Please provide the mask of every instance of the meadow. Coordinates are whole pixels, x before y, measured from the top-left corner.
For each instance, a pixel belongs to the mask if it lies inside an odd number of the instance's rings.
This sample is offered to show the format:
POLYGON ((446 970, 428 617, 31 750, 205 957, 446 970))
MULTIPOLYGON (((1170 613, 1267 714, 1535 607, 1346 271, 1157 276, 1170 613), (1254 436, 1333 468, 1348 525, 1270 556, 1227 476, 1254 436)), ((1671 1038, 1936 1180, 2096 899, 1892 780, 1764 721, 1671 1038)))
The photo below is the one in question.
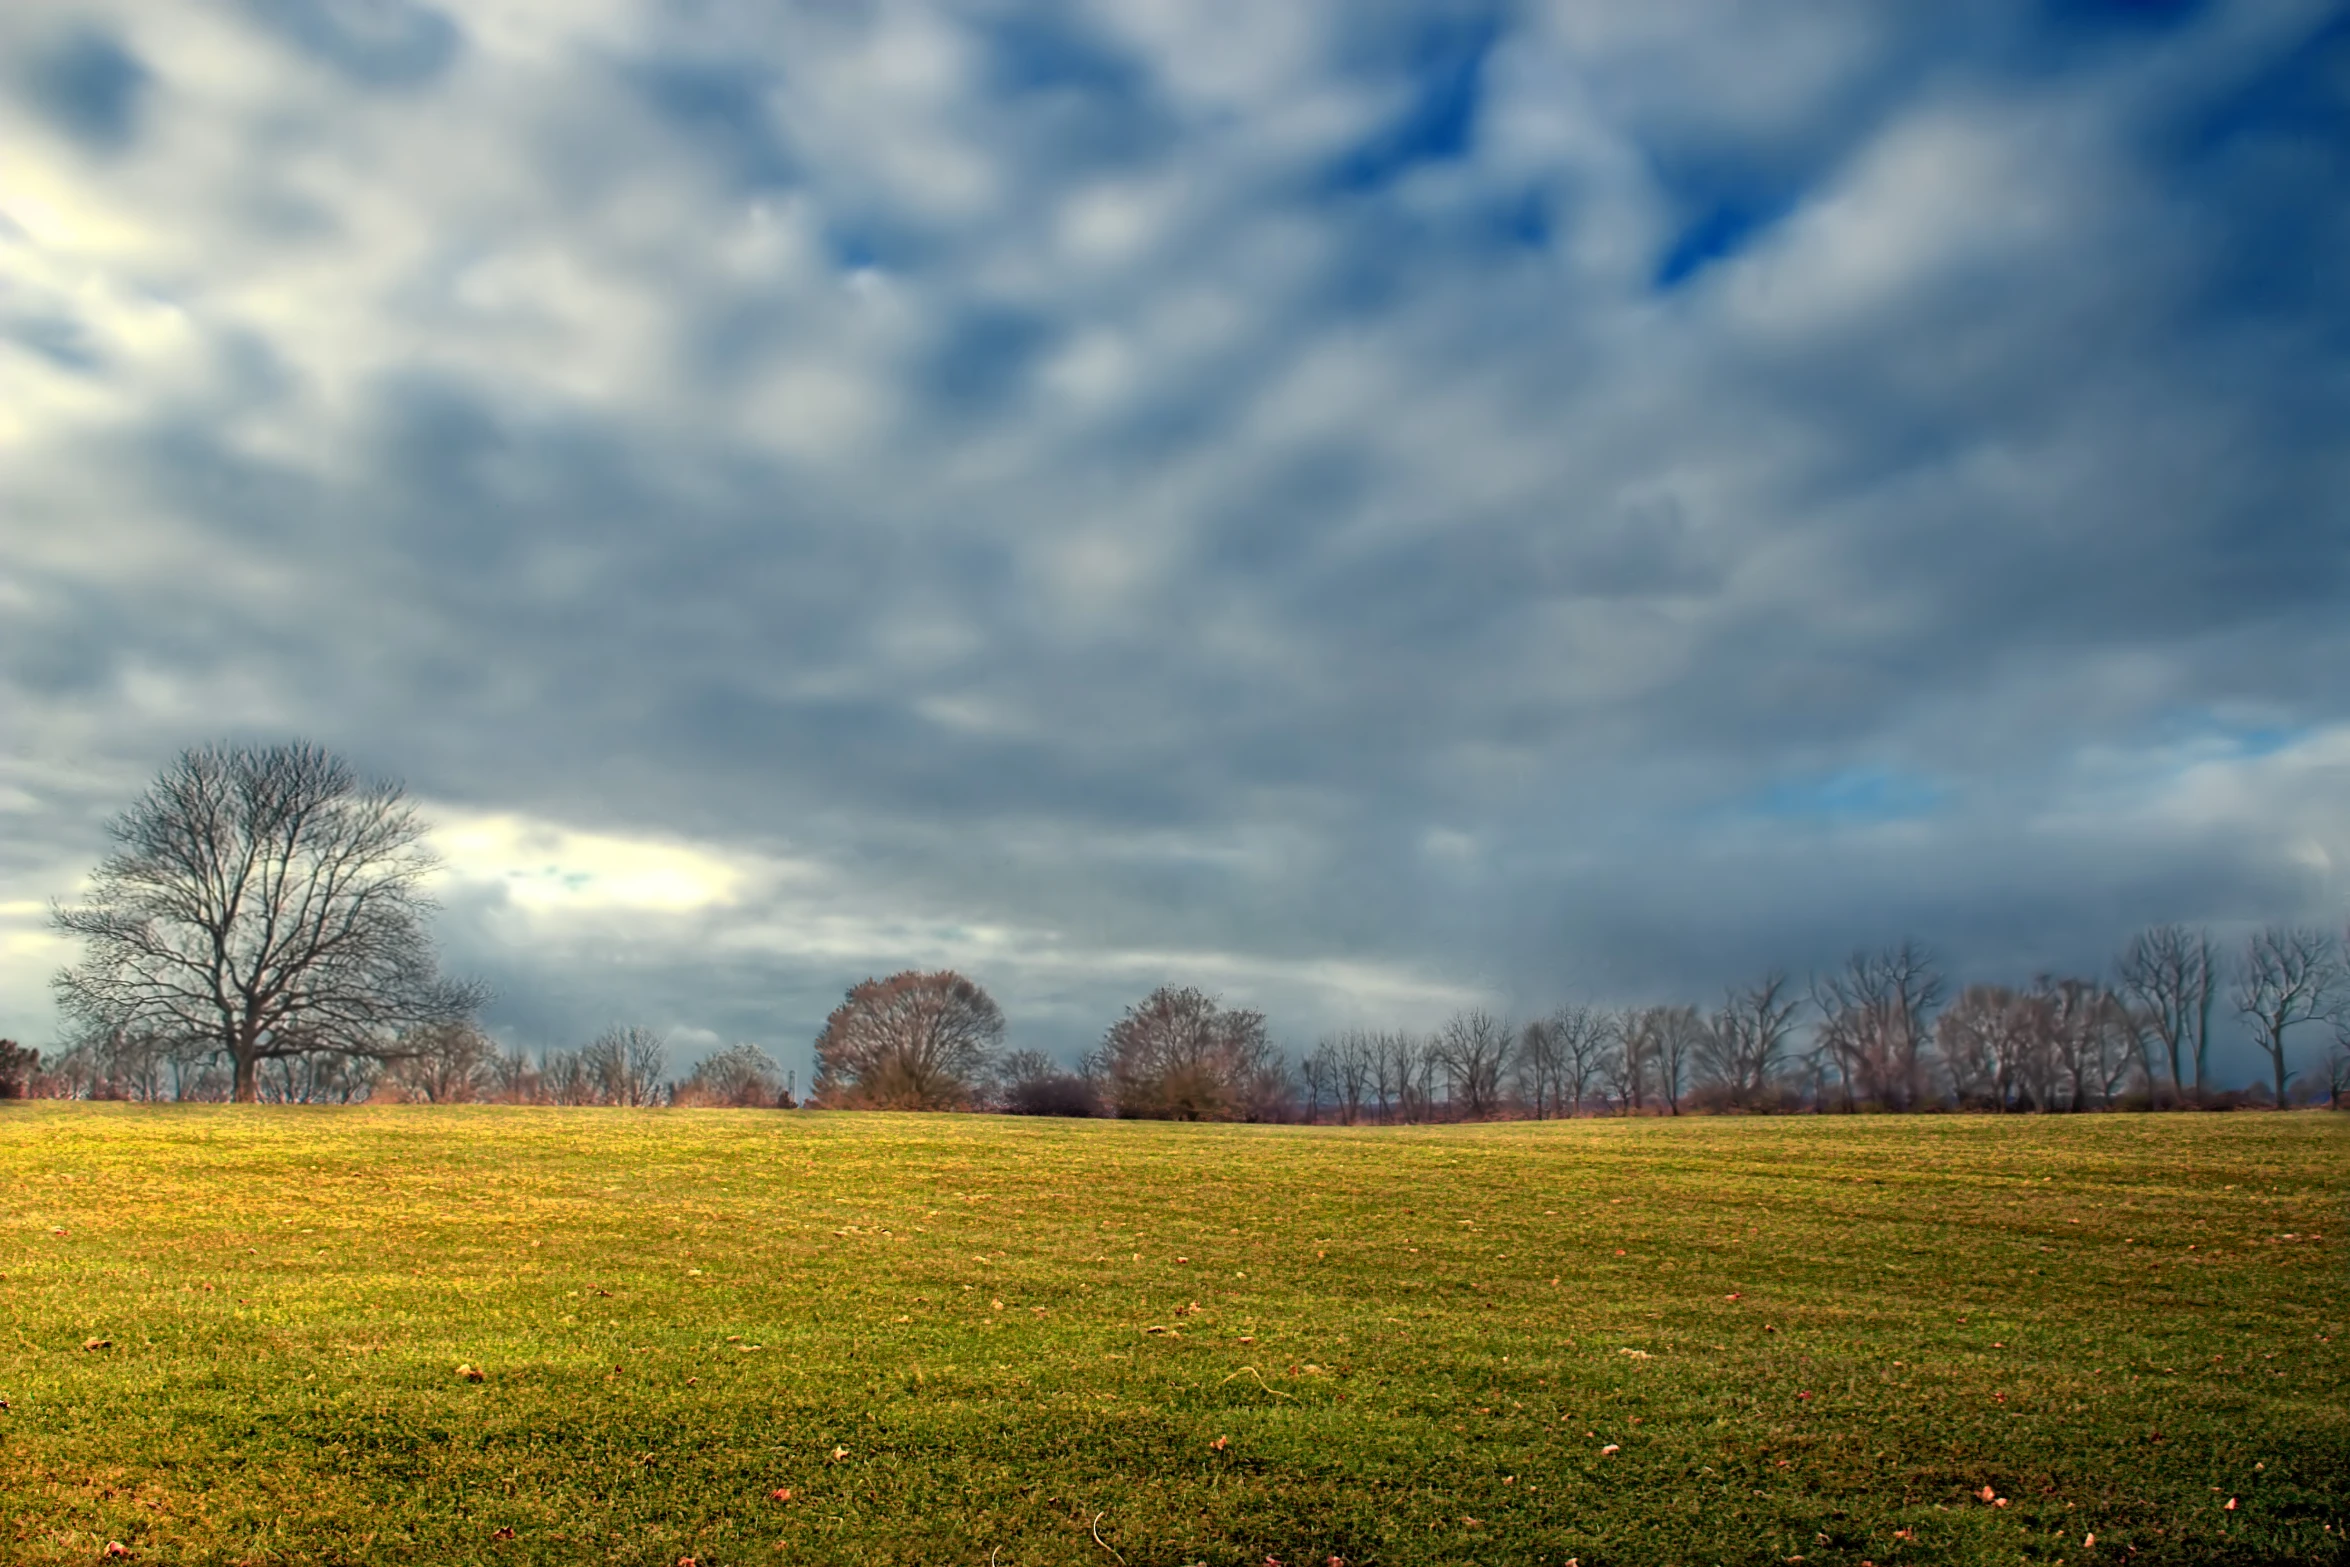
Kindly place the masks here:
POLYGON ((0 1108, 0 1559, 92 1563, 114 1542, 145 1563, 931 1563, 1364 1567, 1384 1563, 2198 1563, 2350 1560, 2350 1398, 2344 1238, 2350 1117, 2298 1114, 1625 1120, 1363 1129, 1028 1121, 1003 1117, 512 1108, 131 1106, 29 1102, 0 1108))

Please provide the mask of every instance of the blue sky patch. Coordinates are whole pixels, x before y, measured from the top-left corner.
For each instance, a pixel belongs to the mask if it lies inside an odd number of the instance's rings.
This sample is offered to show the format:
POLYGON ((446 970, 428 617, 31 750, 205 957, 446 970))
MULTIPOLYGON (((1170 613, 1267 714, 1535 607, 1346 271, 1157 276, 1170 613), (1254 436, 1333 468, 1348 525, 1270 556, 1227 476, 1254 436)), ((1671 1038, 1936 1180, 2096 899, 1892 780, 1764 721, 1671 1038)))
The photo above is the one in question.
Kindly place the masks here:
POLYGON ((1856 768, 1816 778, 1783 782, 1767 788, 1753 800, 1753 814, 1770 819, 1835 826, 1869 826, 1930 816, 1946 806, 1953 793, 1948 785, 1926 777, 1880 768, 1856 768))

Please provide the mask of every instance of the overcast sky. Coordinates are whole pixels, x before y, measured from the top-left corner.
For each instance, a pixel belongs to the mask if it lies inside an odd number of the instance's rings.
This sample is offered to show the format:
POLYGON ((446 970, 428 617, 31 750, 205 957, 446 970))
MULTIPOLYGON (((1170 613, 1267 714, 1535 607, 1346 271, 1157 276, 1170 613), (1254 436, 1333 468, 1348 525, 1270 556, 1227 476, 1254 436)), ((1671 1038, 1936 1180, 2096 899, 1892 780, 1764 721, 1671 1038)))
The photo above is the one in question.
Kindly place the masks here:
POLYGON ((0 1032, 50 1039, 48 909, 105 850, 104 823, 186 744, 308 736, 409 785, 440 827, 446 957, 497 985, 496 1030, 529 1046, 574 1044, 613 1021, 669 1029, 683 1059, 746 1038, 792 1065, 849 983, 909 965, 961 967, 1004 1002, 1014 1041, 1071 1054, 1151 985, 1192 982, 1265 1010, 1292 1046, 1342 1022, 1427 1026, 1458 1006, 1716 997, 1723 982, 1914 934, 1967 979, 2098 968, 2139 924, 2343 919, 2350 784, 2350 20, 2319 3, 1398 4, 1374 0, 1103 0, 1100 4, 725 0, 17 0, 0 6, 0 1032))

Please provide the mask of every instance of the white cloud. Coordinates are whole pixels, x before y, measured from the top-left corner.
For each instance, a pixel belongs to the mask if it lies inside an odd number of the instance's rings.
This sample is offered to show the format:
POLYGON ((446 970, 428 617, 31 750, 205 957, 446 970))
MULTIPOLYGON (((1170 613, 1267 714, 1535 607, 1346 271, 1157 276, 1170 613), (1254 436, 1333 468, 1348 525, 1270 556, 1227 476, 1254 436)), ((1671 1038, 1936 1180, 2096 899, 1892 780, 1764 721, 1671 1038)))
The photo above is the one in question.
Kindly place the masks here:
POLYGON ((692 844, 576 830, 510 813, 483 815, 441 812, 433 841, 449 878, 496 888, 514 904, 538 914, 623 910, 652 914, 678 914, 736 902, 748 883, 787 873, 789 868, 770 862, 750 862, 692 844))

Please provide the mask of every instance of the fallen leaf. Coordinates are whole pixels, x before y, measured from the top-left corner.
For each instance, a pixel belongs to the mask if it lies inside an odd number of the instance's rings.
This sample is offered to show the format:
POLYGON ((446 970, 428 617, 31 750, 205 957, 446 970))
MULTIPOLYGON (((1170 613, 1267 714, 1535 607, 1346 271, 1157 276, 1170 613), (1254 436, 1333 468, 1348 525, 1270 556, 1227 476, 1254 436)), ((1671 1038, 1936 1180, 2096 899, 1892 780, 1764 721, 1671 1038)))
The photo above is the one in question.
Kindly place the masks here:
POLYGON ((492 1540, 512 1540, 517 1537, 516 1532, 511 1526, 501 1526, 492 1532, 492 1540))
POLYGON ((1229 1445, 1228 1437, 1221 1434, 1208 1444, 1212 1450, 1221 1452, 1227 1449, 1229 1445))
POLYGON ((1893 1531, 1892 1537, 1897 1541, 1914 1542, 1915 1534, 1914 1528, 1901 1528, 1893 1531))
POLYGON ((770 1499, 779 1502, 787 1502, 793 1499, 793 1491, 789 1488, 776 1488, 770 1492, 770 1499))
POLYGON ((2238 1499, 2232 1495, 2226 1502, 2223 1510, 2232 1511, 2237 1510, 2238 1506, 2238 1499))
POLYGON ((1994 1500, 1996 1493, 1992 1486, 1986 1485, 1976 1493, 1980 1500, 1988 1503, 1994 1500))
POLYGON ((844 1446, 836 1446, 831 1453, 832 1460, 838 1462, 846 1459, 850 1454, 844 1446))
POLYGON ((1741 1292, 1733 1292, 1725 1296, 1725 1300, 1735 1301, 1742 1298, 1741 1292))
POLYGON ((1188 1263, 1189 1260, 1187 1256, 1178 1255, 1174 1259, 1175 1262, 1180 1264, 1184 1263, 1188 1263))
POLYGON ((1814 1396, 1810 1391, 1799 1391, 1797 1396, 1800 1401, 1810 1401, 1814 1396))
POLYGON ((991 1309, 999 1312, 1004 1309, 1004 1303, 999 1299, 991 1300, 991 1309))
POLYGON ((82 1346, 83 1350, 87 1352, 111 1349, 111 1338, 94 1337, 86 1340, 82 1346))
POLYGON ((468 1382, 479 1383, 485 1379, 485 1373, 479 1368, 467 1363, 461 1363, 456 1367, 455 1374, 468 1382))
POLYGON ((1620 1451, 1620 1445, 1611 1443, 1603 1446, 1600 1450, 1602 1455, 1611 1455, 1620 1451))
POLYGON ((2091 1532, 2084 1537, 2084 1548, 2094 1548, 2096 1541, 2095 1533, 2091 1532))
POLYGON ((109 1559, 129 1559, 133 1554, 129 1547, 118 1541, 108 1541, 103 1550, 102 1557, 109 1559))

